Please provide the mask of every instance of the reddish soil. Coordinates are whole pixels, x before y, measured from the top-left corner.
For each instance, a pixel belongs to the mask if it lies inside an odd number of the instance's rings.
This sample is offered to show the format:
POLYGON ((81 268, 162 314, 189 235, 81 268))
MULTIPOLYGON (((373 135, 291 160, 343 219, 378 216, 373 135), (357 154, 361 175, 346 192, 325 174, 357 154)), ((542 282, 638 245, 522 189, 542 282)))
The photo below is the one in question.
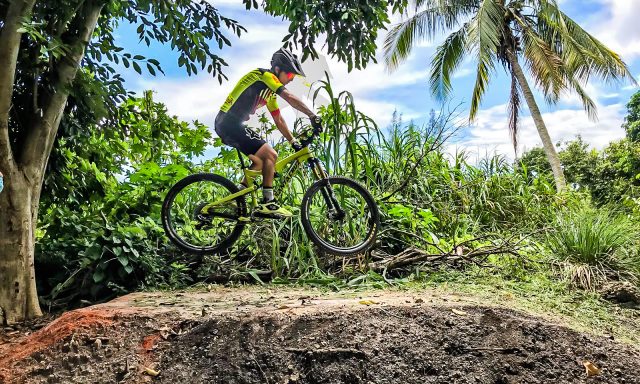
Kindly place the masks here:
POLYGON ((209 292, 132 294, 109 303, 67 313, 36 332, 18 337, 0 337, 0 383, 244 383, 541 383, 640 383, 640 349, 608 338, 580 333, 545 319, 494 306, 484 306, 432 292, 381 292, 361 294, 328 294, 298 290, 276 291, 220 288, 209 292), (599 370, 599 374, 588 377, 583 363, 593 363, 599 370))

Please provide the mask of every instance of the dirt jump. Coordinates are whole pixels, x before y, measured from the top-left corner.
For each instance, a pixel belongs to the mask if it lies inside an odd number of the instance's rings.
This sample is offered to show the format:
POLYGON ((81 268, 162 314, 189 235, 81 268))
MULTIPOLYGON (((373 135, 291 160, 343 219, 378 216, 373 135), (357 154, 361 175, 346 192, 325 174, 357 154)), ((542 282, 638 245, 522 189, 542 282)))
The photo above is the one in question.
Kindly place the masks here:
POLYGON ((365 293, 325 293, 301 289, 215 288, 203 292, 139 293, 128 295, 111 302, 65 313, 39 330, 0 339, 0 383, 298 383, 488 383, 640 383, 640 349, 612 338, 578 332, 549 319, 431 291, 369 291, 365 293))

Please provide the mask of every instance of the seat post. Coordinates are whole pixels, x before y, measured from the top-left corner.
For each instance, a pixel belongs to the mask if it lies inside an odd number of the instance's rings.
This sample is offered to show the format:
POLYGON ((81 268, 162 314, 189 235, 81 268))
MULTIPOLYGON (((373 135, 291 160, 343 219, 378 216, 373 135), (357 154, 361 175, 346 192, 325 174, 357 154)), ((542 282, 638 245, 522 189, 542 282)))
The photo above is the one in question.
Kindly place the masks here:
POLYGON ((239 149, 236 148, 237 153, 240 160, 242 169, 246 169, 248 167, 245 164, 242 154, 239 149))

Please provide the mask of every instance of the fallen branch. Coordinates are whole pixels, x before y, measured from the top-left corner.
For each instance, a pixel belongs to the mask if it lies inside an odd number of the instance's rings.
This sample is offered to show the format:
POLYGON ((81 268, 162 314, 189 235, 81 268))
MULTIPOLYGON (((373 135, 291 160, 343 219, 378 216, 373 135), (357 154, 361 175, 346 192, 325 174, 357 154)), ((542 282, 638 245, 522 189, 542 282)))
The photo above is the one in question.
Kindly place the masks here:
POLYGON ((454 244, 450 251, 445 252, 439 246, 437 249, 438 253, 431 253, 415 247, 410 247, 395 255, 391 255, 378 251, 371 252, 374 261, 368 264, 372 270, 385 273, 389 271, 420 264, 427 265, 432 268, 436 268, 444 265, 453 266, 458 266, 462 264, 474 264, 485 268, 487 258, 491 255, 504 255, 506 254, 518 257, 520 256, 519 250, 526 237, 514 241, 515 235, 508 238, 494 241, 490 240, 490 235, 484 235, 458 244, 454 244), (470 248, 471 244, 478 241, 489 241, 490 244, 481 246, 474 249, 470 248))

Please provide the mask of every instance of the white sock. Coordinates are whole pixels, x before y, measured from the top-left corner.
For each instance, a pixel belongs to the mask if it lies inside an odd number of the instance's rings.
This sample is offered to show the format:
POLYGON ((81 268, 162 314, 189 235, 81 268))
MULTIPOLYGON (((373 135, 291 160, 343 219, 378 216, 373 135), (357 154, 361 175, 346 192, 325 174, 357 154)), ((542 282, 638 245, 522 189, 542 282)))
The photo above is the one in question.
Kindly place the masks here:
POLYGON ((265 203, 270 202, 270 201, 274 200, 273 189, 272 187, 263 187, 263 199, 265 203))

